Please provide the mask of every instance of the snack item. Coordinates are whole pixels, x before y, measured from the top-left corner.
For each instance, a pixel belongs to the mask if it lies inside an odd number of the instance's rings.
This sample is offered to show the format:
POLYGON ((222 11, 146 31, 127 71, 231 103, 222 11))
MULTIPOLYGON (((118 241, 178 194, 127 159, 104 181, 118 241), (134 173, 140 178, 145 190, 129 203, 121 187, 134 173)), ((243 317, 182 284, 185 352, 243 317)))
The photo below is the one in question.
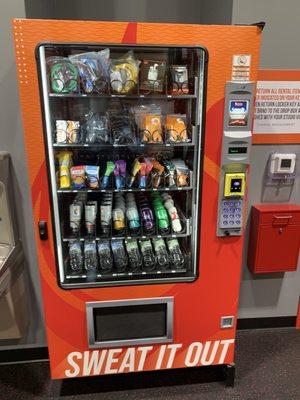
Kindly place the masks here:
POLYGON ((163 91, 165 79, 166 63, 165 61, 157 60, 149 60, 145 59, 141 61, 140 72, 140 91, 143 92, 149 93, 153 92, 162 93, 163 91))
POLYGON ((128 185, 129 187, 133 187, 132 186, 135 180, 137 175, 141 168, 141 163, 140 163, 137 158, 134 162, 130 179, 128 185))
POLYGON ((70 170, 71 174, 72 186, 73 189, 81 189, 86 187, 85 180, 85 166, 72 166, 70 170))
POLYGON ((141 141, 144 143, 162 143, 163 141, 162 129, 161 116, 160 114, 145 114, 141 116, 141 124, 140 128, 141 132, 141 141))
POLYGON ((59 166, 59 185, 60 189, 66 189, 70 187, 71 186, 70 173, 70 167, 72 163, 72 153, 67 151, 65 151, 57 154, 59 166))
POLYGON ((153 164, 152 175, 152 185, 154 188, 158 188, 161 182, 161 179, 163 175, 164 171, 164 166, 161 165, 158 161, 154 159, 152 163, 153 164))
POLYGON ((175 176, 176 172, 174 164, 170 161, 168 160, 164 160, 164 164, 166 168, 166 173, 168 187, 175 187, 176 185, 176 180, 175 176))
POLYGON ((97 205, 97 202, 95 201, 89 201, 85 206, 85 225, 86 231, 88 235, 93 235, 95 234, 96 226, 97 205))
POLYGON ((117 160, 115 163, 114 173, 115 179, 115 185, 117 189, 121 189, 125 188, 126 174, 126 162, 123 160, 117 160))
POLYGON ((189 92, 188 74, 188 70, 186 65, 171 65, 172 88, 172 94, 188 94, 189 92))
POLYGON ((176 183, 178 187, 181 187, 188 186, 189 182, 188 182, 190 174, 190 170, 182 159, 174 159, 172 160, 171 160, 175 167, 176 171, 176 183))
POLYGON ((68 58, 60 57, 50 57, 47 59, 47 63, 50 69, 50 76, 51 88, 53 92, 58 93, 72 93, 78 91, 78 82, 79 84, 78 76, 78 72, 77 67, 70 62, 68 58))
POLYGON ((85 172, 88 185, 88 187, 92 189, 96 189, 99 188, 99 168, 100 167, 91 165, 92 166, 87 165, 86 167, 85 165, 85 172))
POLYGON ((184 115, 177 114, 173 114, 171 115, 167 115, 166 118, 166 126, 165 124, 166 132, 166 141, 171 143, 175 143, 186 142, 190 141, 188 137, 186 123, 186 116, 184 115))
POLYGON ((110 182, 110 177, 114 170, 115 166, 114 162, 110 161, 108 161, 107 160, 105 173, 102 180, 101 188, 104 189, 108 187, 110 182))
POLYGON ((81 273, 83 268, 83 260, 81 244, 78 242, 74 242, 76 243, 69 243, 69 262, 70 268, 72 273, 81 273))
POLYGON ((100 241, 98 244, 98 251, 100 267, 100 271, 105 273, 111 271, 113 266, 113 260, 109 241, 100 241))
POLYGON ((130 51, 122 57, 116 60, 111 60, 110 71, 110 83, 112 91, 121 94, 127 94, 133 91, 136 87, 138 79, 139 71, 139 61, 135 59, 132 51, 130 51))
POLYGON ((108 193, 105 193, 105 195, 102 200, 101 202, 100 209, 100 222, 101 232, 103 235, 107 235, 110 233, 112 214, 112 194, 108 193))

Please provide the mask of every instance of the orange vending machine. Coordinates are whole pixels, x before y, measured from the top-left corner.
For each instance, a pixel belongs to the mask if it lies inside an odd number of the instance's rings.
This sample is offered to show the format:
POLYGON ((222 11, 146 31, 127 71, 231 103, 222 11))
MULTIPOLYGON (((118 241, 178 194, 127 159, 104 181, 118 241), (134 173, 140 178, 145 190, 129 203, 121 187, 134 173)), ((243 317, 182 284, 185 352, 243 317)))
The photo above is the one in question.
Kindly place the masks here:
POLYGON ((245 201, 247 191, 253 103, 261 30, 259 26, 211 26, 168 24, 15 19, 13 23, 17 67, 31 186, 40 272, 52 378, 64 378, 222 364, 227 367, 229 383, 233 383, 235 335, 243 240, 245 201))

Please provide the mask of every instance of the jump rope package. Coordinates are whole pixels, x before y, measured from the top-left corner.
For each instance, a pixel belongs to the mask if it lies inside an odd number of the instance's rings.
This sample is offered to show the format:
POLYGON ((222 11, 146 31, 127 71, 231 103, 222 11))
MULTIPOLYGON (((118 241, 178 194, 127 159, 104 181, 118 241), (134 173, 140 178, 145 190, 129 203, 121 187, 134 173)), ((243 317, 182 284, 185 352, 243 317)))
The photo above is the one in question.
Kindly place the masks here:
POLYGON ((132 115, 126 112, 122 111, 114 111, 109 113, 111 130, 112 134, 113 144, 117 145, 134 144, 136 143, 135 130, 134 121, 132 115))
POLYGON ((108 73, 109 65, 110 49, 105 49, 98 52, 88 52, 69 56, 69 59, 71 62, 78 70, 82 90, 86 93, 97 92, 107 92, 108 86, 108 73))
POLYGON ((116 60, 111 60, 110 65, 110 85, 113 92, 120 94, 128 94, 132 92, 136 89, 138 81, 139 73, 139 66, 140 62, 134 56, 134 52, 130 51, 120 58, 116 60))
POLYGON ((78 92, 79 88, 79 77, 78 70, 76 66, 72 64, 68 58, 55 56, 47 58, 47 65, 49 69, 49 77, 51 90, 55 93, 69 93, 78 92))
POLYGON ((107 114, 103 114, 97 113, 91 111, 85 115, 80 129, 82 138, 84 142, 88 144, 101 143, 108 143, 110 139, 109 136, 109 118, 107 114))

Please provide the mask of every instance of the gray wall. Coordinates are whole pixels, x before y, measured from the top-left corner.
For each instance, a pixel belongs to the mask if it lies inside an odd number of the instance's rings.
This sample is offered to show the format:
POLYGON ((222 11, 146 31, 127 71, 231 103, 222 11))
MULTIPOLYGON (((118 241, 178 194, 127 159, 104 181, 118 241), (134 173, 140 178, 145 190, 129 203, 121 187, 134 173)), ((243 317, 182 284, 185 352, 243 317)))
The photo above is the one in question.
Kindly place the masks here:
POLYGON ((16 17, 25 17, 24 0, 10 0, 1 8, 0 19, 1 32, 0 51, 2 61, 0 67, 0 149, 10 152, 12 157, 13 171, 13 182, 17 207, 17 213, 20 237, 22 241, 25 254, 26 262, 25 268, 27 272, 26 277, 26 290, 28 295, 30 326, 27 334, 19 344, 14 342, 8 343, 0 341, 0 349, 5 345, 19 345, 23 347, 24 343, 30 345, 39 345, 45 343, 45 338, 41 313, 42 302, 40 292, 35 243, 34 239, 32 210, 28 177, 26 157, 24 151, 24 144, 16 78, 15 60, 14 56, 10 23, 11 18, 16 17))
MULTIPOLYGON (((264 20, 266 24, 263 35, 260 67, 266 69, 300 69, 300 56, 299 47, 300 27, 299 23, 300 9, 300 0, 233 0, 233 10, 232 23, 236 24, 245 23, 251 23, 264 20)), ((239 318, 246 318, 288 316, 296 316, 300 289, 300 266, 297 272, 293 272, 254 277, 247 269, 245 256, 248 242, 248 235, 246 235, 244 251, 243 270, 241 286, 239 310, 239 318)), ((252 147, 251 180, 249 194, 249 211, 252 204, 273 201, 299 204, 300 198, 300 173, 298 175, 292 188, 281 188, 278 193, 276 189, 268 188, 264 193, 264 172, 268 157, 271 151, 298 153, 298 165, 300 161, 300 145, 279 145, 275 146, 257 145, 252 147)))

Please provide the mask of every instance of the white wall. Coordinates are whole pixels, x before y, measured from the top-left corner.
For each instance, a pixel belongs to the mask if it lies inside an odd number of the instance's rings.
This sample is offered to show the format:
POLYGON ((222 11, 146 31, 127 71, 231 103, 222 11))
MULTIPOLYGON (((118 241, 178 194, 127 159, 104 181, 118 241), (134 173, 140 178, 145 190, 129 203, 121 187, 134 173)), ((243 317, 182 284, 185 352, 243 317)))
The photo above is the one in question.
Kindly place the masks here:
MULTIPOLYGON (((45 343, 45 338, 41 316, 42 301, 40 291, 36 252, 33 230, 33 222, 31 201, 26 158, 24 150, 24 144, 16 77, 15 61, 12 40, 12 35, 10 21, 13 17, 25 17, 25 9, 23 0, 11 0, 1 7, 0 20, 1 31, 0 52, 1 56, 0 73, 0 149, 10 152, 12 157, 13 171, 13 182, 15 193, 19 231, 25 253, 26 263, 25 268, 27 272, 27 282, 26 289, 29 300, 31 324, 27 336, 23 338, 21 342, 28 344, 39 345, 45 343)), ((4 343, 0 342, 0 349, 4 343)))
MULTIPOLYGON (((233 6, 232 23, 237 24, 265 21, 266 25, 262 37, 261 57, 260 68, 265 69, 300 69, 300 52, 299 48, 300 30, 300 0, 233 0, 233 6)), ((247 270, 246 261, 246 255, 248 240, 246 235, 244 252, 243 271, 241 286, 239 309, 239 318, 296 316, 300 289, 300 265, 297 272, 291 272, 283 274, 275 274, 255 277, 247 270)), ((287 145, 279 146, 255 145, 252 150, 251 180, 249 194, 249 212, 252 204, 270 201, 270 197, 266 198, 262 197, 264 171, 270 151, 297 152, 300 159, 300 145, 287 145)), ((281 194, 275 201, 287 203, 300 203, 300 176, 298 176, 292 189, 290 197, 284 196, 284 192, 281 188, 281 194)), ((276 193, 272 193, 274 202, 276 193)))
POLYGON ((264 30, 261 51, 261 60, 260 67, 266 69, 300 69, 300 53, 299 49, 300 27, 300 0, 233 0, 232 19, 232 24, 255 23, 253 22, 265 21, 266 25, 264 30))

